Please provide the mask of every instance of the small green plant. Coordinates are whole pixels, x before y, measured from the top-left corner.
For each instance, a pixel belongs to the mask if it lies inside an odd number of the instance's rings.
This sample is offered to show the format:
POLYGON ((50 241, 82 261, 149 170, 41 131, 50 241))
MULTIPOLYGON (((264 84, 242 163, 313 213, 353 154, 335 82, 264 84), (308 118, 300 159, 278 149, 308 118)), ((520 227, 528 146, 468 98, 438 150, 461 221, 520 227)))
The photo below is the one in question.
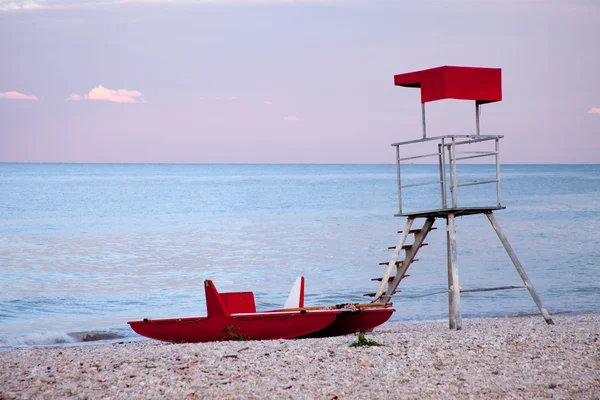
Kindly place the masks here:
POLYGON ((240 328, 239 324, 234 327, 235 326, 231 325, 229 327, 225 328, 221 331, 227 334, 220 340, 225 341, 229 341, 231 340, 236 341, 251 340, 250 336, 243 337, 245 336, 241 333, 237 333, 233 330, 235 329, 239 332, 241 328, 240 328))
POLYGON ((350 347, 360 347, 379 346, 383 346, 383 344, 381 344, 374 340, 366 338, 364 332, 360 332, 358 336, 358 339, 351 344, 350 343, 350 347))

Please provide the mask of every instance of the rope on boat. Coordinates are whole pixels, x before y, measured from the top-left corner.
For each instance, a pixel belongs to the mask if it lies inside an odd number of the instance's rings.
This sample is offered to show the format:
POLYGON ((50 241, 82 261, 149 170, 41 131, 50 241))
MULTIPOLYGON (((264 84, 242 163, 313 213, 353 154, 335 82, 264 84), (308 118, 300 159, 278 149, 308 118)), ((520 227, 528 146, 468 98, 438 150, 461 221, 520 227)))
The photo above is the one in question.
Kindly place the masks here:
POLYGON ((346 304, 339 304, 331 306, 324 307, 323 310, 345 309, 348 309, 353 312, 359 312, 360 310, 359 303, 351 304, 353 303, 348 303, 346 304))

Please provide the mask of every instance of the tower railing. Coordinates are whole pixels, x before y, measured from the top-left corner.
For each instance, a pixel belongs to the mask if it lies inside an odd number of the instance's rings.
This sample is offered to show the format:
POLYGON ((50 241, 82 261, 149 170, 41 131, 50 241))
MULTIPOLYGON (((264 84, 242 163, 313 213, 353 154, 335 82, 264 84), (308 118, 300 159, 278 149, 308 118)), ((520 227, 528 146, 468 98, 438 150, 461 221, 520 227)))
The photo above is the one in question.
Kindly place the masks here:
MULTIPOLYGON (((439 185, 439 210, 451 210, 459 208, 458 189, 460 187, 488 184, 495 184, 496 194, 496 205, 484 208, 493 209, 501 209, 500 163, 499 158, 499 142, 503 135, 445 135, 401 142, 391 144, 396 148, 397 183, 398 193, 398 216, 408 215, 404 213, 402 199, 403 189, 422 186, 433 185, 439 185), (402 179, 402 162, 418 160, 436 158, 439 170, 439 180, 404 184, 402 179), (485 157, 493 157, 495 165, 495 175, 493 179, 459 179, 457 171, 458 161, 485 157), (401 147, 409 147, 421 143, 434 144, 433 151, 421 154, 402 156, 406 150, 400 150, 401 147), (458 151, 465 146, 483 142, 493 142, 493 149, 471 150, 458 151)), ((410 214, 426 210, 411 210, 410 214)))

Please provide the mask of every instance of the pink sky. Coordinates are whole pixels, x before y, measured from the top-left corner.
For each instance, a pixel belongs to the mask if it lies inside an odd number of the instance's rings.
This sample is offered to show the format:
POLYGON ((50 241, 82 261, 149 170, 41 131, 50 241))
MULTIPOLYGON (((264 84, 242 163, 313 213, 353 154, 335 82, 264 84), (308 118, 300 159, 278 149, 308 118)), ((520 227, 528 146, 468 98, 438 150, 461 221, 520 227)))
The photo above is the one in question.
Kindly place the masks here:
MULTIPOLYGON (((502 67, 504 101, 483 106, 482 134, 502 134, 502 163, 599 163, 600 159, 600 2, 594 1, 480 1, 458 0, 419 1, 299 0, 292 3, 281 0, 241 1, 226 0, 136 1, 53 0, 41 1, 0 0, 0 162, 173 162, 206 163, 392 163, 394 156, 390 143, 421 137, 419 90, 393 86, 393 74, 445 65, 464 65, 502 67)), ((428 134, 474 133, 473 106, 470 102, 442 101, 428 104, 428 134)))

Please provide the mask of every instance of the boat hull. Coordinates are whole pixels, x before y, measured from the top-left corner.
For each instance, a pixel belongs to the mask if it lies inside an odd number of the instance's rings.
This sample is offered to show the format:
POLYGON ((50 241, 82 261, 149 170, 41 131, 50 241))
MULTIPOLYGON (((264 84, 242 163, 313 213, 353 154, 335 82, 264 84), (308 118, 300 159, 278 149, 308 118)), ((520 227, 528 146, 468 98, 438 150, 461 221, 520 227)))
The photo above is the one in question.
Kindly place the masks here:
POLYGON ((339 336, 370 330, 386 322, 391 316, 395 309, 389 307, 380 309, 364 309, 357 312, 348 311, 338 314, 333 322, 322 330, 316 331, 303 336, 301 338, 315 338, 339 336))
POLYGON ((187 343, 207 342, 229 340, 264 340, 297 338, 324 329, 335 321, 337 312, 333 312, 305 313, 296 312, 290 313, 255 313, 244 315, 233 315, 229 317, 207 317, 167 319, 136 321, 128 322, 132 329, 140 335, 154 339, 168 342, 187 343))

